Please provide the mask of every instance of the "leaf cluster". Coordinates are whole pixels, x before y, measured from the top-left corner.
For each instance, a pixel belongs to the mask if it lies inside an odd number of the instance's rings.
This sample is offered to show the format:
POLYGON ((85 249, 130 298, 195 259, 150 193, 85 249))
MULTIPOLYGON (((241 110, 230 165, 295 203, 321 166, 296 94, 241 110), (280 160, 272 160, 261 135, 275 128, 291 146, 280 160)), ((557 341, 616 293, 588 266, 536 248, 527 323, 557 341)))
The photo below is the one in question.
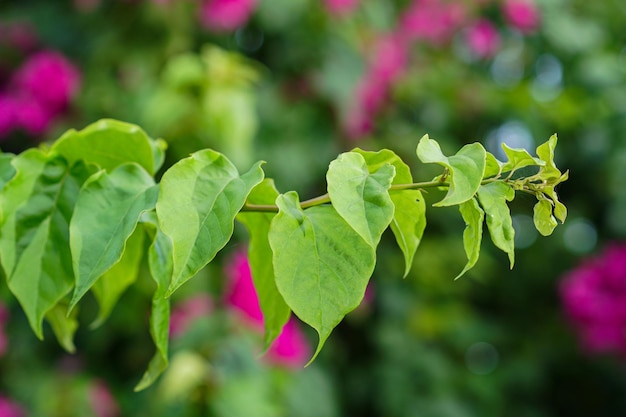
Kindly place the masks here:
POLYGON ((478 143, 466 145, 453 155, 445 156, 436 141, 425 135, 416 146, 419 161, 441 165, 443 173, 428 182, 414 182, 409 166, 389 149, 374 152, 357 149, 342 154, 330 163, 326 176, 328 193, 302 203, 295 191, 281 193, 265 175, 260 161, 242 175, 225 155, 209 149, 198 151, 169 167, 158 182, 154 178, 164 162, 165 142, 149 138, 138 126, 113 120, 101 120, 80 131, 70 130, 50 146, 32 149, 18 155, 0 155, 0 258, 9 288, 21 305, 36 336, 43 338, 42 323, 47 320, 64 349, 74 351, 73 336, 78 327, 77 312, 79 302, 90 290, 100 305, 94 326, 105 321, 122 294, 138 277, 141 260, 146 256, 155 285, 149 328, 157 350, 137 388, 147 388, 168 365, 169 297, 211 261, 231 239, 236 219, 250 232, 249 260, 265 323, 265 346, 269 346, 281 331, 292 312, 319 333, 316 356, 336 325, 361 302, 376 263, 376 250, 385 229, 390 228, 405 259, 405 277, 409 271, 426 226, 426 206, 423 191, 431 187, 445 190, 445 196, 433 206, 457 206, 466 224, 463 239, 468 260, 459 277, 476 264, 479 256, 484 222, 495 245, 508 254, 512 267, 514 260, 514 231, 508 206, 517 191, 532 193, 538 200, 534 210, 535 225, 542 234, 549 235, 559 221, 564 222, 567 208, 558 200, 555 187, 568 178, 553 164, 556 135, 537 148, 537 158, 523 150, 504 147, 508 160, 501 163, 478 143), (521 168, 534 167, 536 172, 526 177, 517 175, 521 168))

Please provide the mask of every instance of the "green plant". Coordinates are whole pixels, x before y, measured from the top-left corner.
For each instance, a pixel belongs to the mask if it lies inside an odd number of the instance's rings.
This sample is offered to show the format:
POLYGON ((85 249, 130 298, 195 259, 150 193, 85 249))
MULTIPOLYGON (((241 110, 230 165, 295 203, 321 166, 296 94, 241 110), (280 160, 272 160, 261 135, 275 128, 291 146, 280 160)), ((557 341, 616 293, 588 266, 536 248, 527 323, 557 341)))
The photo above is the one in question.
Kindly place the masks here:
POLYGON ((331 162, 327 173, 328 194, 301 202, 296 192, 279 193, 258 162, 242 175, 224 155, 209 149, 199 151, 167 168, 158 183, 154 178, 164 162, 165 142, 149 138, 138 126, 112 120, 101 120, 80 131, 70 130, 52 145, 28 150, 18 155, 2 154, 0 160, 0 257, 10 290, 19 301, 36 336, 43 338, 42 321, 47 319, 63 348, 73 351, 73 335, 78 327, 77 303, 90 290, 101 307, 95 325, 105 321, 123 291, 135 281, 146 249, 150 271, 157 285, 152 302, 150 329, 157 351, 137 389, 148 387, 168 365, 169 296, 211 261, 232 237, 235 219, 246 225, 250 236, 249 259, 265 320, 266 347, 279 333, 292 311, 320 334, 315 357, 335 326, 361 302, 376 262, 376 250, 383 232, 390 227, 404 256, 406 276, 426 226, 426 205, 421 191, 430 188, 446 189, 446 195, 433 206, 458 206, 466 225, 463 240, 468 260, 459 277, 478 261, 485 218, 492 241, 514 262, 514 231, 508 206, 517 191, 533 194, 538 200, 534 210, 535 225, 542 234, 549 235, 560 220, 565 221, 566 208, 558 199, 554 188, 568 177, 554 165, 555 135, 537 148, 537 158, 522 149, 503 148, 509 161, 501 162, 477 143, 464 146, 453 156, 444 156, 437 142, 424 135, 416 146, 419 160, 443 166, 442 174, 427 182, 414 182, 409 167, 390 149, 373 152, 357 149, 342 154, 331 162))

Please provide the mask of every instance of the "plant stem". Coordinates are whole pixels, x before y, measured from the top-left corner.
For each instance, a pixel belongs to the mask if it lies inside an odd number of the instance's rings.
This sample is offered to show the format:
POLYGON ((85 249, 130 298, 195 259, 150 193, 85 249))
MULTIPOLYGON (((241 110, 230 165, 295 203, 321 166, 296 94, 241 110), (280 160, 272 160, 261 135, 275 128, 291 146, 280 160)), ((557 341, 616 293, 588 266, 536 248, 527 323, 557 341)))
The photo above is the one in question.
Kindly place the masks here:
MULTIPOLYGON (((438 187, 449 187, 451 183, 437 180, 437 181, 390 185, 389 192, 415 189, 416 190, 438 187)), ((245 203, 241 210, 243 212, 266 212, 275 213, 279 211, 277 205, 264 205, 245 203)), ((323 204, 326 204, 331 202, 329 194, 327 193, 304 201, 300 203, 301 208, 304 209, 323 204)), ((480 185, 483 185, 500 180, 498 177, 483 180, 480 185)))

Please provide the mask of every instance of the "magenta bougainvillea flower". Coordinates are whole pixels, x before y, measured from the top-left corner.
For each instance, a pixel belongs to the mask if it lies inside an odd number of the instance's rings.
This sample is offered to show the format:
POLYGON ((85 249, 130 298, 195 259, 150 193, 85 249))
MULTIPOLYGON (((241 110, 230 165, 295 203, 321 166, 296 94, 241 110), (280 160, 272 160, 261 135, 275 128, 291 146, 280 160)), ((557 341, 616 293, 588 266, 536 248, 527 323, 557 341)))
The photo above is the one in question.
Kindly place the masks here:
POLYGON ((524 33, 532 33, 538 28, 540 20, 540 12, 533 0, 507 0, 503 6, 503 13, 509 25, 519 30, 524 33))
POLYGON ((560 286, 560 292, 565 314, 568 319, 578 334, 584 349, 592 353, 612 353, 622 355, 626 354, 626 243, 609 245, 602 253, 595 257, 586 259, 579 265, 564 276, 560 286))
POLYGON ((0 394, 0 417, 26 417, 25 413, 21 406, 0 394))
MULTIPOLYGON (((263 330, 263 318, 247 258, 244 252, 235 254, 226 270, 229 280, 229 287, 224 296, 224 301, 231 308, 251 327, 259 331, 263 330)), ((287 367, 301 367, 307 362, 311 355, 311 349, 301 329, 298 321, 292 317, 284 327, 281 334, 273 343, 267 353, 267 359, 275 364, 287 367)))
POLYGON ((55 118, 65 112, 71 100, 76 96, 80 83, 80 72, 63 55, 55 51, 45 50, 29 56, 23 64, 12 75, 8 83, 0 94, 0 138, 5 137, 13 131, 21 129, 34 136, 40 135, 46 132, 55 118))
POLYGON ((247 22, 256 8, 257 0, 204 0, 200 6, 199 15, 200 21, 206 29, 216 32, 228 32, 233 31, 242 26, 247 22))
POLYGON ((438 0, 414 0, 401 17, 399 31, 410 40, 420 40, 429 42, 438 45, 448 41, 454 33, 466 19, 467 12, 463 2, 457 2, 438 0))
POLYGON ((175 337, 180 335, 186 331, 192 322, 196 319, 206 315, 213 311, 213 301, 208 294, 197 294, 177 304, 175 308, 172 311, 170 318, 170 336, 175 337))
POLYGON ((120 409, 119 405, 111 393, 109 388, 104 381, 96 380, 91 383, 88 392, 88 399, 92 409, 97 417, 118 417, 120 414, 120 409))
POLYGON ((466 42, 469 48, 474 55, 479 58, 491 58, 497 51, 500 45, 500 36, 498 31, 491 21, 485 19, 481 19, 467 29, 466 34, 466 42))
POLYGON ((339 16, 344 16, 349 14, 353 12, 357 8, 359 4, 359 0, 324 0, 325 7, 332 15, 339 16))

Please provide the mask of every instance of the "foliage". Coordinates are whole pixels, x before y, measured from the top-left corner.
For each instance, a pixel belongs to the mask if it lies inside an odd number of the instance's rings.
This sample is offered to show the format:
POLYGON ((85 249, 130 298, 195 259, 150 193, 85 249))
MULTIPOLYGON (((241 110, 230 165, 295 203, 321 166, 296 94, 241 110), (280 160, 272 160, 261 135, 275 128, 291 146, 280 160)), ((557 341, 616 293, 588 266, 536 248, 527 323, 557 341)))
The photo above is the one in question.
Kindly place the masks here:
POLYGON ((563 223, 566 213, 553 188, 568 177, 554 166, 555 135, 537 149, 537 158, 522 150, 505 148, 509 159, 502 163, 477 143, 465 146, 454 155, 446 158, 436 141, 424 135, 417 145, 417 157, 424 163, 442 164, 444 172, 429 182, 413 183, 407 165, 391 151, 367 152, 359 150, 343 153, 330 163, 327 174, 328 194, 300 203, 297 192, 278 193, 264 178, 261 161, 242 175, 224 155, 209 149, 196 152, 166 169, 158 183, 153 178, 164 160, 162 141, 153 141, 137 126, 111 120, 102 120, 80 131, 70 130, 48 148, 30 150, 6 160, 2 172, 6 181, 0 195, 2 218, 0 254, 9 287, 20 302, 37 337, 43 338, 42 321, 49 321, 61 345, 73 352, 72 337, 78 326, 74 312, 80 299, 91 289, 101 307, 96 323, 104 321, 125 289, 136 280, 147 233, 153 240, 148 250, 151 273, 157 285, 154 293, 151 332, 158 350, 138 388, 146 388, 166 367, 169 320, 168 297, 209 263, 232 237, 236 215, 243 211, 244 222, 256 244, 251 247, 251 266, 265 316, 278 318, 266 321, 266 345, 271 344, 287 321, 290 311, 317 331, 320 339, 313 360, 336 325, 361 303, 376 263, 376 250, 384 231, 391 225, 409 268, 426 223, 422 191, 428 188, 448 189, 444 197, 433 206, 459 206, 467 226, 464 241, 468 262, 461 274, 471 268, 478 259, 484 217, 494 244, 508 254, 513 267, 514 232, 507 202, 513 200, 516 189, 536 195, 535 225, 542 234, 549 235, 556 224, 555 216, 563 223), (534 175, 518 176, 519 167, 536 167, 534 175), (251 193, 263 199, 267 204, 247 202, 251 193), (396 166, 401 174, 396 182, 396 166))

